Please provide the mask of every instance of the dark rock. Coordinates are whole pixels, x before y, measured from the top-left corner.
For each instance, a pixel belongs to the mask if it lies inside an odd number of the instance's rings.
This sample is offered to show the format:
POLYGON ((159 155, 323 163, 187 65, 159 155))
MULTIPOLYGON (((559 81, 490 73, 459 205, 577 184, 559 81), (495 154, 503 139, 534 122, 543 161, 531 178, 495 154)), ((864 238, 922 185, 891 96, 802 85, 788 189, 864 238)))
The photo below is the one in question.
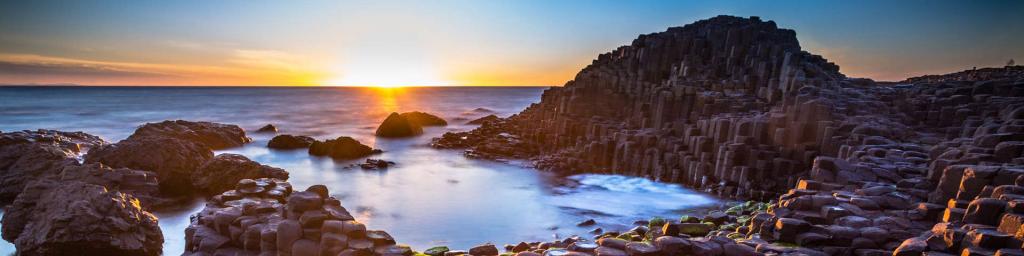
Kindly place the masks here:
MULTIPOLYGON (((189 194, 194 192, 191 181, 193 173, 204 163, 214 157, 212 152, 207 146, 188 141, 169 137, 141 136, 135 136, 117 143, 92 149, 85 157, 85 163, 101 163, 116 168, 129 168, 153 172, 157 174, 162 192, 173 194, 189 194)), ((148 128, 145 134, 154 133, 153 128, 148 128)))
POLYGON ((144 137, 174 138, 194 142, 214 150, 241 146, 251 141, 246 135, 243 129, 235 125, 231 125, 208 122, 195 122, 180 120, 166 121, 156 123, 148 123, 140 127, 130 136, 125 140, 132 140, 144 137))
POLYGON ((316 140, 310 137, 306 136, 296 136, 292 135, 282 134, 274 137, 269 141, 267 147, 274 149, 292 149, 309 148, 316 140))
POLYGON ((416 123, 397 113, 391 113, 381 124, 377 129, 375 133, 377 136, 384 137, 407 137, 419 135, 423 133, 421 126, 416 123))
POLYGON ((1005 201, 992 198, 980 198, 972 201, 969 205, 963 219, 964 223, 977 224, 981 224, 993 226, 998 226, 999 224, 1000 216, 1007 205, 1005 201))
POLYGON ((401 116, 408 120, 408 121, 420 126, 447 126, 447 121, 437 116, 428 113, 415 111, 413 112, 409 112, 401 113, 400 116, 401 116))
POLYGON ((109 190, 103 186, 76 181, 39 180, 27 186, 25 190, 5 211, 2 226, 4 239, 13 243, 20 254, 29 255, 161 255, 163 239, 156 217, 141 208, 136 198, 121 192, 109 190))
POLYGON ((576 226, 582 227, 591 226, 596 224, 596 221, 592 219, 588 219, 576 224, 578 225, 576 226))
POLYGON ((321 142, 317 141, 312 144, 309 149, 309 154, 317 156, 329 156, 338 159, 350 159, 359 158, 382 152, 379 150, 370 148, 369 146, 364 145, 352 138, 343 136, 336 139, 321 142))
POLYGON ((494 122, 499 121, 501 118, 495 115, 491 114, 483 117, 472 120, 466 123, 466 124, 475 125, 481 125, 485 123, 494 122))
POLYGON ((488 244, 479 245, 474 247, 469 250, 469 254, 474 256, 478 255, 483 256, 491 256, 498 255, 500 254, 496 246, 488 243, 488 244))
POLYGON ((642 242, 631 242, 626 244, 625 252, 631 256, 655 256, 660 255, 661 251, 655 246, 651 244, 642 242))
POLYGON ((107 144, 103 140, 95 136, 79 132, 64 132, 49 130, 38 130, 36 131, 24 131, 4 133, 0 133, 0 205, 12 202, 27 184, 38 179, 56 175, 66 166, 77 164, 76 156, 86 150, 107 144))
POLYGON ((367 160, 363 163, 359 164, 360 168, 364 169, 365 170, 382 170, 387 169, 395 164, 395 162, 388 161, 379 159, 365 159, 367 160))
POLYGON ((220 154, 211 159, 198 168, 199 169, 191 174, 192 184, 195 188, 205 191, 208 194, 219 194, 233 188, 235 184, 244 179, 272 178, 282 180, 288 180, 289 174, 283 169, 260 164, 251 160, 244 156, 235 154, 220 154))
POLYGON ((268 124, 258 129, 256 132, 265 133, 274 133, 278 132, 278 128, 272 124, 268 124))

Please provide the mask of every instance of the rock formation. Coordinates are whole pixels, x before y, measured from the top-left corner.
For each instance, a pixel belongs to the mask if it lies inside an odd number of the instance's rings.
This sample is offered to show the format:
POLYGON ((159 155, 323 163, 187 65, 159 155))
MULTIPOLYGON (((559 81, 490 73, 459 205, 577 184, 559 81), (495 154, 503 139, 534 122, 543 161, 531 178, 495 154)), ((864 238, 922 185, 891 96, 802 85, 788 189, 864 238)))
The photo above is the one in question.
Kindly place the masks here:
MULTIPOLYGON (((711 255, 797 254, 806 255, 1019 255, 1023 235, 1017 204, 1023 194, 1024 154, 1024 66, 970 70, 952 74, 912 78, 894 84, 844 77, 833 63, 801 50, 793 31, 777 28, 774 22, 751 18, 721 16, 643 36, 612 52, 603 54, 563 87, 546 89, 540 102, 509 118, 487 121, 473 131, 446 134, 431 144, 439 148, 467 148, 467 155, 486 158, 533 158, 539 168, 568 173, 587 172, 627 174, 680 183, 722 196, 773 202, 769 208, 735 218, 737 226, 714 225, 714 231, 699 237, 661 235, 598 241, 597 255, 655 255, 683 248, 686 254, 711 255)), ((662 230, 675 232, 683 223, 669 223, 662 230)), ((687 229, 705 224, 686 225, 687 229)))
POLYGON ((272 124, 268 124, 258 129, 256 132, 265 133, 274 133, 278 132, 278 128, 272 124))
POLYGON ((407 112, 399 114, 410 122, 421 126, 446 126, 448 122, 439 117, 425 112, 414 111, 412 112, 407 112))
POLYGON ((231 125, 208 122, 196 122, 180 120, 169 121, 169 120, 157 123, 148 123, 140 127, 130 136, 125 140, 131 140, 146 137, 174 138, 198 143, 214 150, 241 146, 252 140, 246 136, 245 131, 236 125, 231 125))
POLYGON ((65 166, 77 164, 78 155, 91 148, 107 144, 103 140, 95 136, 79 132, 64 132, 49 130, 37 130, 35 131, 23 131, 4 133, 0 133, 0 205, 12 202, 28 183, 42 177, 58 174, 65 166))
POLYGON ((245 180, 239 182, 236 188, 214 197, 196 217, 186 231, 186 255, 396 255, 414 255, 408 246, 397 245, 394 239, 384 231, 367 230, 365 225, 356 221, 342 205, 340 201, 330 196, 326 187, 321 185, 312 186, 301 192, 293 192, 289 183, 273 179, 245 180))
POLYGON ((350 137, 343 136, 331 140, 327 140, 323 142, 317 141, 313 142, 309 149, 309 154, 316 156, 328 156, 337 159, 352 159, 359 158, 383 152, 380 150, 369 147, 350 137))
POLYGON ((31 183, 25 190, 5 212, 2 225, 3 238, 14 243, 20 255, 160 255, 162 251, 163 237, 157 224, 157 218, 142 209, 137 199, 128 194, 106 188, 102 186, 74 180, 58 181, 45 179, 31 183))
POLYGON ((407 137, 419 135, 423 133, 422 128, 418 123, 414 122, 399 114, 393 112, 382 122, 375 132, 376 136, 385 137, 407 137))
POLYGON ((235 154, 220 154, 205 163, 192 173, 191 178, 191 184, 198 189, 202 190, 210 195, 216 195, 234 188, 236 183, 241 180, 246 179, 271 178, 281 180, 287 180, 290 174, 283 169, 260 164, 244 156, 235 154))
POLYGON ((496 121, 500 119, 498 116, 492 114, 486 116, 469 121, 465 124, 478 125, 482 125, 483 123, 496 121))
POLYGON ((267 147, 274 149, 292 149, 309 148, 316 140, 312 138, 307 136, 296 136, 292 135, 282 134, 274 137, 269 141, 267 147))
POLYGON ((117 168, 128 168, 155 172, 158 176, 161 189, 166 193, 177 195, 189 194, 195 192, 191 183, 191 176, 202 164, 213 158, 213 152, 207 147, 201 144, 190 141, 169 137, 147 136, 149 137, 130 137, 117 143, 99 147, 92 150, 85 156, 85 163, 102 163, 117 168))

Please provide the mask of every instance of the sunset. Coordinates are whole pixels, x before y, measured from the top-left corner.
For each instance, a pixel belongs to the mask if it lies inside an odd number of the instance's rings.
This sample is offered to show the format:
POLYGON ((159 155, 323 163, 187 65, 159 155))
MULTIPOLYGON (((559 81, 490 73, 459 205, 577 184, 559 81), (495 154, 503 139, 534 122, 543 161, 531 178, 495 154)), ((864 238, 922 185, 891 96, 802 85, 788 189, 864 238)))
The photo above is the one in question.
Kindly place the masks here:
POLYGON ((1024 64, 1024 1, 996 0, 961 1, 824 1, 402 0, 208 1, 38 0, 0 3, 0 255, 367 256, 933 256, 1024 256, 1024 64))

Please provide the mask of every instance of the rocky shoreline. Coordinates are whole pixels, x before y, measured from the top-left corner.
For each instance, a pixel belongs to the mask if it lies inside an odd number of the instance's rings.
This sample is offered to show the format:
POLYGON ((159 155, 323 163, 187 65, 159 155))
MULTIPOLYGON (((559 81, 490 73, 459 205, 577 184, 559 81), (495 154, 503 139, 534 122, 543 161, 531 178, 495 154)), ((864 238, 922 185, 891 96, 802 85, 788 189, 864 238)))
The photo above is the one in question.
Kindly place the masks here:
MULTIPOLYGON (((320 184, 297 192, 287 181, 289 172, 232 154, 214 155, 213 150, 240 146, 252 141, 239 126, 182 120, 145 124, 124 140, 111 144, 89 134, 46 130, 0 133, 0 203, 6 204, 1 235, 25 255, 101 254, 106 255, 160 255, 164 238, 151 211, 196 194, 210 197, 203 211, 192 217, 186 236, 186 255, 651 255, 1024 255, 1024 66, 970 70, 952 74, 912 78, 895 84, 847 77, 825 58, 802 51, 793 31, 759 19, 722 16, 644 36, 597 59, 563 87, 547 89, 540 102, 509 118, 492 116, 472 121, 481 125, 472 131, 448 133, 430 143, 434 148, 465 149, 466 156, 490 159, 532 159, 539 169, 565 173, 614 173, 684 184, 722 197, 749 200, 705 215, 643 221, 630 230, 594 230, 590 236, 504 245, 484 244, 463 251, 437 246, 418 253, 383 231, 367 230, 320 184)), ((282 149, 308 149, 310 155, 357 159, 381 152, 346 136, 321 142, 306 136, 277 135, 267 147, 282 149)), ((422 112, 392 113, 375 132, 382 137, 418 136, 426 125, 446 125, 447 121, 422 112)), ((369 159, 362 168, 384 168, 395 163, 369 159)), ((593 220, 568 225, 592 226, 593 220)), ((277 132, 270 125, 260 132, 277 132)))

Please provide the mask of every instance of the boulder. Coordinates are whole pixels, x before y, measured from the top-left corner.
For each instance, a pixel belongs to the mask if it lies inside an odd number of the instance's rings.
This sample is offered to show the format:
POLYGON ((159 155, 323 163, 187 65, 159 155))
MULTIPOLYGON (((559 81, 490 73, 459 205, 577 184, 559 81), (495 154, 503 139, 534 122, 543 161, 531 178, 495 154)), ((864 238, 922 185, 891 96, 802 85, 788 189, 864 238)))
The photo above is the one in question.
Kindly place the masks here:
POLYGON ((66 166, 77 164, 76 157, 87 150, 107 144, 103 140, 95 136, 79 132, 65 132, 49 130, 37 130, 35 131, 23 131, 4 133, 0 132, 0 205, 12 202, 27 184, 38 179, 58 174, 66 166))
POLYGON ((278 132, 278 128, 272 124, 268 124, 258 129, 256 132, 263 133, 274 133, 278 132))
POLYGON ((495 245, 489 243, 487 244, 479 245, 474 247, 469 250, 469 254, 471 255, 478 256, 476 255, 483 256, 495 256, 500 254, 500 253, 495 245))
POLYGON ((208 147, 189 141, 168 137, 136 137, 120 141, 115 144, 102 146, 91 150, 85 157, 85 163, 101 163, 116 168, 128 168, 154 172, 158 175, 161 192, 173 194, 189 194, 194 192, 191 182, 193 173, 204 163, 213 158, 213 153, 208 147))
POLYGON ((341 136, 335 139, 324 141, 325 142, 316 141, 312 143, 309 149, 309 154, 317 156, 327 156, 338 159, 350 159, 359 158, 383 152, 379 150, 371 148, 350 137, 341 136))
POLYGON ((244 156, 236 154, 220 154, 211 159, 198 168, 199 169, 191 174, 191 183, 196 189, 201 190, 211 195, 219 194, 235 187, 235 184, 244 179, 272 178, 282 180, 287 180, 290 176, 284 169, 263 165, 257 162, 251 160, 244 156))
POLYGON ((447 121, 437 116, 428 113, 415 111, 413 112, 409 112, 401 113, 400 116, 403 117, 409 121, 420 126, 447 126, 447 121))
POLYGON ((982 224, 992 226, 999 226, 1000 217, 1008 204, 1004 201, 992 198, 979 198, 979 199, 972 200, 968 207, 963 218, 963 222, 971 224, 982 224))
POLYGON ((39 180, 26 187, 25 191, 6 210, 2 225, 3 238, 14 244, 19 254, 26 255, 161 255, 164 238, 157 223, 157 218, 141 208, 137 199, 128 194, 108 189, 102 186, 78 181, 39 180))
POLYGON ((157 123, 148 123, 140 127, 130 136, 125 140, 130 140, 145 137, 161 137, 176 138, 201 144, 214 150, 241 146, 251 141, 246 135, 244 130, 236 125, 231 125, 208 122, 196 122, 180 120, 169 121, 169 120, 157 123))
POLYGON ((90 163, 92 164, 74 165, 68 165, 63 168, 58 176, 53 178, 62 181, 77 181, 102 186, 111 190, 116 190, 131 195, 138 200, 144 209, 152 209, 170 205, 176 201, 162 196, 156 174, 151 172, 126 168, 112 168, 99 163, 90 163))
POLYGON ((408 137, 423 134, 422 127, 418 124, 397 113, 393 112, 380 124, 375 133, 377 136, 384 137, 408 137))
POLYGON ((283 134, 274 137, 268 142, 267 147, 273 149, 292 149, 309 148, 316 140, 310 137, 306 136, 299 136, 283 134))

